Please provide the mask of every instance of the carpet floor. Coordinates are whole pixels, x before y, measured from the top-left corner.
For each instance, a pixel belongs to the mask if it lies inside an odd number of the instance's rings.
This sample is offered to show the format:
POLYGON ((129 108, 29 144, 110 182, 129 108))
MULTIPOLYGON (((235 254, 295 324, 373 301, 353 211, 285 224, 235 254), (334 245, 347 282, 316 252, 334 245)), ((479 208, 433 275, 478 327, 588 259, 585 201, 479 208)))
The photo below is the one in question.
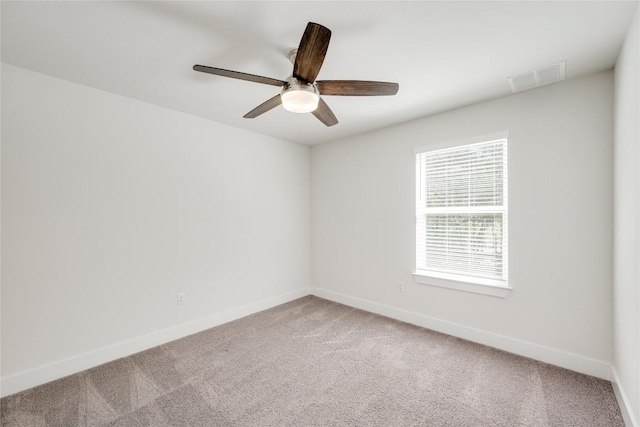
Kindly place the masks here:
POLYGON ((309 296, 89 370, 3 398, 1 403, 1 426, 147 426, 151 427, 208 426, 445 426, 458 427, 505 426, 535 426, 624 427, 623 421, 609 382, 317 298, 309 296))

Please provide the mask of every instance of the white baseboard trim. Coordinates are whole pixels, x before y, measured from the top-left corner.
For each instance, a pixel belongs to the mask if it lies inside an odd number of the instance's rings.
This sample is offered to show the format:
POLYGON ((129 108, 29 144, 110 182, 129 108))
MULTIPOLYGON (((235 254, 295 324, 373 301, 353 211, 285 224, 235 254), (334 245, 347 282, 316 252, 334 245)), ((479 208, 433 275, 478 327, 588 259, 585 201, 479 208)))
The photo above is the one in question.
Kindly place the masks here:
POLYGON ((618 375, 616 370, 614 366, 611 367, 612 383, 613 389, 625 423, 625 427, 639 427, 640 425, 637 420, 632 411, 632 408, 629 401, 627 396, 623 389, 618 375))
POLYGON ((307 287, 238 307, 202 318, 125 341, 25 371, 20 372, 0 379, 0 397, 4 397, 108 362, 140 352, 205 330, 273 307, 306 296, 310 294, 310 289, 307 287))
POLYGON ((610 381, 612 380, 610 364, 568 352, 512 338, 434 318, 421 314, 400 309, 374 302, 353 297, 316 287, 312 287, 310 294, 329 300, 412 324, 474 342, 547 363, 610 381))

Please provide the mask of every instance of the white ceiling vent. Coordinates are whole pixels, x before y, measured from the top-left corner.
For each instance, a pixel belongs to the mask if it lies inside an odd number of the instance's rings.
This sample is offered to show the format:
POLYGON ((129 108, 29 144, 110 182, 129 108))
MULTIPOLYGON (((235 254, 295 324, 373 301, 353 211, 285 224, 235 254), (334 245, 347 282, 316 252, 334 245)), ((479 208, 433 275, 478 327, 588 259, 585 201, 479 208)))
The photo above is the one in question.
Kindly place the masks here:
POLYGON ((508 78, 509 85, 514 93, 520 92, 560 81, 565 80, 565 69, 566 61, 563 61, 556 64, 535 70, 519 75, 513 76, 508 78))

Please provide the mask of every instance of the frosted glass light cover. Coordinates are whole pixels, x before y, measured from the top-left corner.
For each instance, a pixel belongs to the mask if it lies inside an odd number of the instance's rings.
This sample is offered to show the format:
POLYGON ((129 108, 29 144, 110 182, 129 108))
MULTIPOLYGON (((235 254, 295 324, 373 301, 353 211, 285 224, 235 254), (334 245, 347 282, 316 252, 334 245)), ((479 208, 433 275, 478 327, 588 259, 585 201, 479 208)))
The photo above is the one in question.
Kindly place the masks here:
POLYGON ((308 113, 313 111, 317 108, 319 101, 319 96, 313 92, 305 90, 291 90, 284 92, 281 96, 282 106, 287 110, 296 113, 308 113))

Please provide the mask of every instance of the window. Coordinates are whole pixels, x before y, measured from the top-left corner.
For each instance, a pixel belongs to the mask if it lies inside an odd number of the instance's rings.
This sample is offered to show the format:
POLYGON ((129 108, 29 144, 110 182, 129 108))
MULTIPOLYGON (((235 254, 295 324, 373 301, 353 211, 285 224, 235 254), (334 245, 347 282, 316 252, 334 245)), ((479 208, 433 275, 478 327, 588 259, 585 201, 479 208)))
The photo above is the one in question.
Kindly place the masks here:
POLYGON ((497 296, 505 296, 508 292, 508 236, 507 137, 506 132, 496 135, 451 143, 435 147, 426 147, 416 150, 416 281, 423 283, 497 296))

